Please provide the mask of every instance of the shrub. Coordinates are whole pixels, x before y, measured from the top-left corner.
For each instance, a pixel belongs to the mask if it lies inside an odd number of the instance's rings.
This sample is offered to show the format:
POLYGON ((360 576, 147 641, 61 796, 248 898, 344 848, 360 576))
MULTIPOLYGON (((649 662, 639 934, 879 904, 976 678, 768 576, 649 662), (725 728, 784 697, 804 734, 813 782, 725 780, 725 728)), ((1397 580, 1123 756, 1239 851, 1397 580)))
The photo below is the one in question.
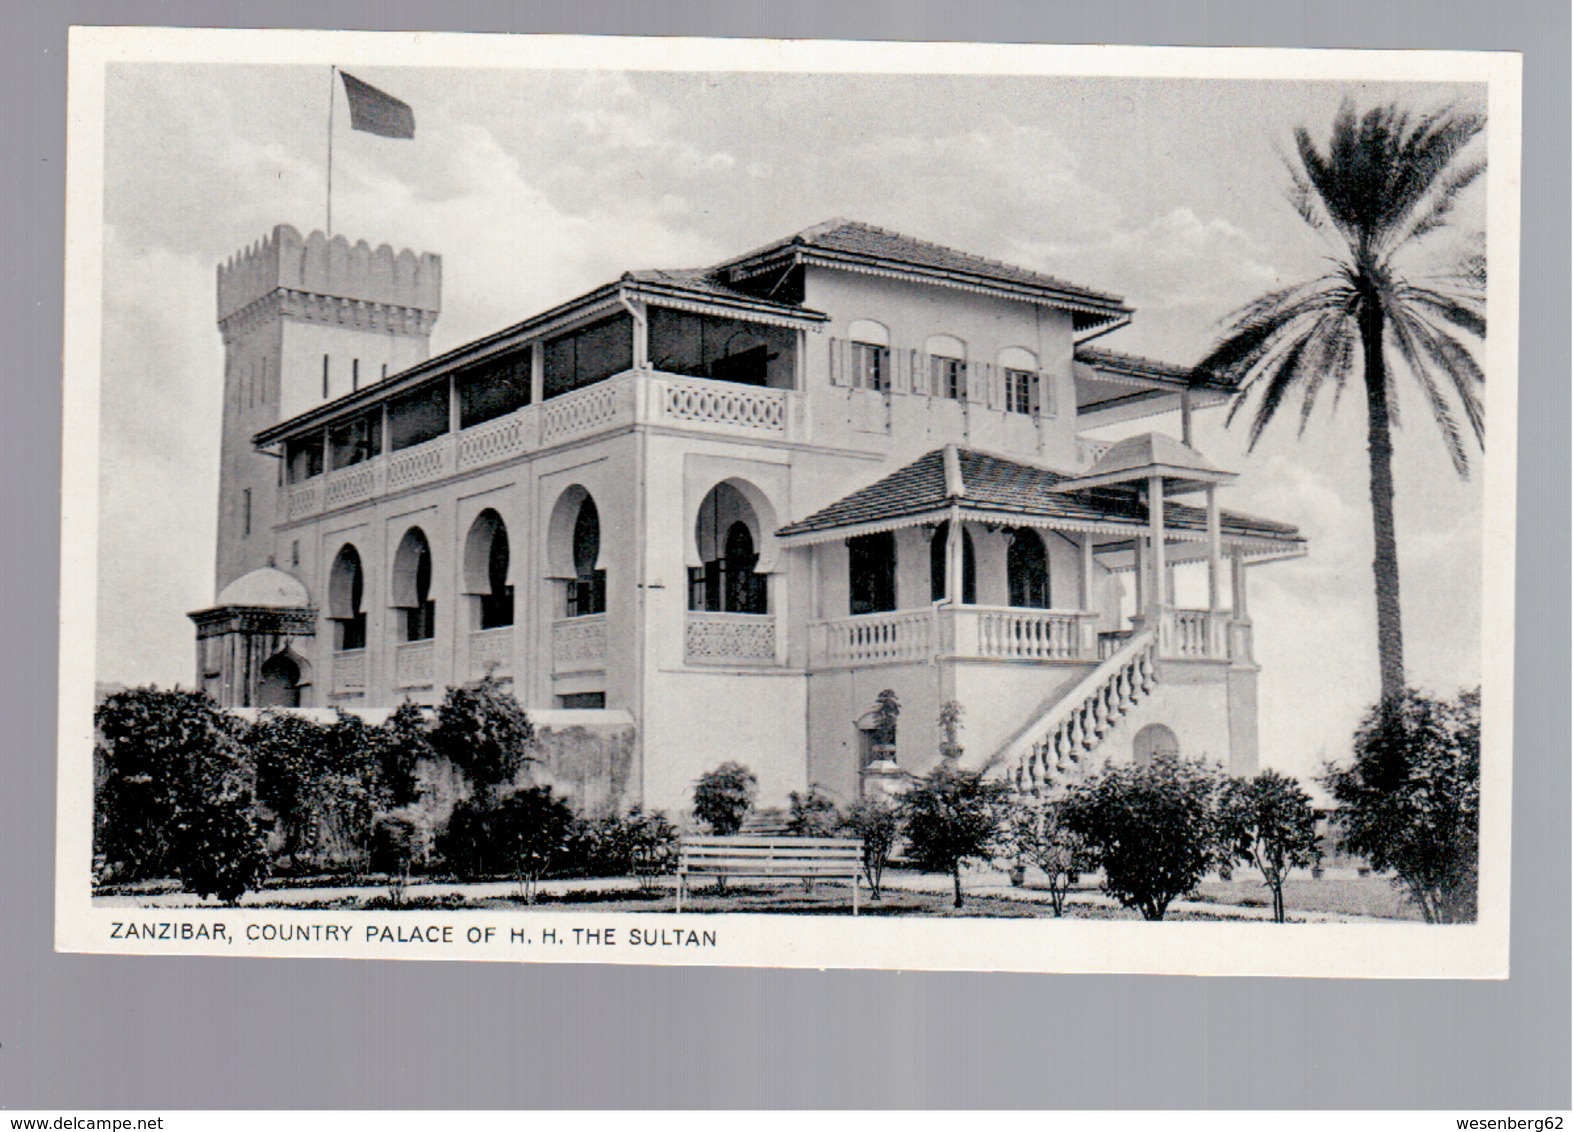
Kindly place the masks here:
POLYGON ((500 800, 491 816, 490 831, 495 839, 494 850, 519 885, 520 893, 528 903, 534 904, 538 882, 553 863, 561 858, 567 849, 574 824, 573 813, 563 801, 555 797, 550 787, 541 786, 518 791, 500 800))
POLYGON ((449 688, 441 705, 436 710, 436 726, 426 735, 431 749, 457 766, 478 792, 498 792, 514 781, 523 765, 533 759, 529 752, 535 741, 534 728, 521 705, 489 676, 475 685, 449 688))
POLYGON ((1009 807, 1003 838, 1004 855, 1014 861, 1038 867, 1047 877, 1055 917, 1063 916, 1068 891, 1080 873, 1091 870, 1095 865, 1083 839, 1066 821, 1063 800, 1055 799, 1040 804, 1014 803, 1009 807))
POLYGON ((384 722, 382 741, 378 749, 381 776, 389 804, 395 807, 407 806, 419 800, 420 794, 417 768, 420 761, 434 755, 428 736, 428 725, 421 709, 406 699, 384 722))
POLYGON ((418 854, 420 835, 416 822, 407 816, 396 814, 382 814, 373 824, 369 839, 369 863, 371 871, 387 874, 390 899, 394 905, 402 904, 413 864, 418 854))
POLYGON ((1403 889, 1428 923, 1472 921, 1476 917, 1478 884, 1480 695, 1477 688, 1450 701, 1433 699, 1411 689, 1386 706, 1379 704, 1367 714, 1354 738, 1354 761, 1349 767, 1328 767, 1322 781, 1337 802, 1342 847, 1367 859, 1376 870, 1395 872, 1394 885, 1403 889))
POLYGON ((868 881, 873 899, 877 901, 882 898, 882 876, 900 828, 900 812, 897 807, 881 798, 864 798, 855 803, 848 811, 845 818, 845 828, 863 841, 862 859, 865 877, 868 881))
POLYGON ((951 875, 954 887, 954 907, 963 907, 960 874, 963 863, 992 856, 1009 790, 1005 783, 986 778, 989 767, 969 771, 946 760, 934 768, 902 797, 902 809, 910 856, 923 870, 951 875))
POLYGON ((1189 891, 1214 868, 1227 878, 1233 858, 1231 848, 1223 841, 1218 802, 1225 781, 1218 771, 1202 763, 1159 754, 1147 765, 1106 766, 1101 774, 1072 787, 1064 800, 1063 818, 1070 829, 1084 839, 1093 860, 1104 872, 1103 890, 1126 907, 1137 909, 1147 921, 1162 920, 1171 901, 1189 891))
POLYGON ((490 878, 503 871, 504 867, 496 850, 492 827, 493 809, 486 801, 473 799, 457 803, 435 841, 435 848, 447 871, 464 882, 490 878))
POLYGON ((811 785, 807 791, 800 793, 795 791, 790 793, 790 814, 787 825, 788 831, 792 836, 810 838, 834 838, 843 826, 843 818, 833 799, 817 785, 811 785))
POLYGON ((612 813, 591 819, 579 818, 572 833, 561 871, 567 871, 586 876, 632 876, 638 879, 642 888, 647 888, 653 878, 673 871, 678 831, 662 811, 646 812, 636 806, 624 814, 612 813))
POLYGON ((757 778, 751 770, 735 762, 728 761, 701 776, 694 789, 694 812, 716 835, 725 836, 736 834, 753 805, 757 792, 757 778))
POLYGON ((293 714, 264 711, 246 734, 246 744, 255 766, 257 795, 275 817, 282 840, 281 853, 293 862, 312 848, 314 843, 310 797, 318 768, 323 729, 311 720, 293 714))
POLYGON ((1283 883, 1291 867, 1311 868, 1320 862, 1321 854, 1317 842, 1316 817, 1309 798, 1296 781, 1269 769, 1251 779, 1232 779, 1225 790, 1222 806, 1223 833, 1225 841, 1240 862, 1257 867, 1272 893, 1275 922, 1285 923, 1283 883))
POLYGON ((255 820, 250 780, 240 757, 241 724, 202 693, 147 687, 110 695, 95 711, 99 755, 106 772, 97 796, 96 849, 122 880, 177 876, 188 890, 233 902, 265 876, 266 860, 262 836, 255 820))

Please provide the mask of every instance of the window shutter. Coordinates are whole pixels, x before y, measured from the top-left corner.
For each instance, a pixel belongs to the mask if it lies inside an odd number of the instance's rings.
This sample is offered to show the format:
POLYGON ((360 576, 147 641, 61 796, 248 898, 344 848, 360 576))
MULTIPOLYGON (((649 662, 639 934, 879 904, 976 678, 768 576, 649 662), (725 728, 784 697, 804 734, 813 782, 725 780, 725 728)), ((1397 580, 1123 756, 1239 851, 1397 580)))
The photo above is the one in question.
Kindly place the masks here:
POLYGON ((850 376, 847 372, 847 363, 844 348, 845 343, 843 339, 832 337, 828 339, 829 349, 829 377, 831 385, 850 385, 850 376))
POLYGON ((1057 415, 1056 385, 1052 374, 1045 372, 1039 372, 1037 382, 1034 410, 1038 414, 1052 417, 1057 415))
POLYGON ((989 366, 961 361, 961 376, 964 383, 964 397, 968 403, 983 403, 986 399, 986 386, 989 366))

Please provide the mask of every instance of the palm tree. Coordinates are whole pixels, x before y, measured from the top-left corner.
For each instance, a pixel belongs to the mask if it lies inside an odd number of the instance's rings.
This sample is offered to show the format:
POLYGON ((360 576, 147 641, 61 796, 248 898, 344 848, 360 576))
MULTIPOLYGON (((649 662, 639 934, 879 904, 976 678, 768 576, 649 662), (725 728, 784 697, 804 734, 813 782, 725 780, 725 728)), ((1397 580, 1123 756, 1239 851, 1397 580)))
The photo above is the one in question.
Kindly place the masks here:
POLYGON ((1375 538, 1374 568, 1382 703, 1394 702, 1405 686, 1392 465, 1392 429, 1399 424, 1396 382, 1397 360, 1420 386, 1459 476, 1468 476, 1469 452, 1459 412, 1484 450, 1483 373, 1455 331, 1485 337, 1484 254, 1469 254, 1445 274, 1410 280, 1401 268, 1432 234, 1444 229, 1460 195, 1485 169, 1484 159, 1466 159, 1464 151, 1484 127, 1484 115, 1441 110, 1415 119, 1392 104, 1359 115, 1347 101, 1335 118, 1327 150, 1319 150, 1304 127, 1295 131, 1298 163, 1288 162, 1293 182, 1291 201, 1307 224, 1334 243, 1333 269, 1319 278, 1264 295, 1232 315, 1225 336, 1197 368, 1234 382, 1239 390, 1228 421, 1256 394, 1248 441, 1252 448, 1285 401, 1298 393, 1302 434, 1320 391, 1331 382, 1336 404, 1350 375, 1361 374, 1365 391, 1370 494, 1375 538))

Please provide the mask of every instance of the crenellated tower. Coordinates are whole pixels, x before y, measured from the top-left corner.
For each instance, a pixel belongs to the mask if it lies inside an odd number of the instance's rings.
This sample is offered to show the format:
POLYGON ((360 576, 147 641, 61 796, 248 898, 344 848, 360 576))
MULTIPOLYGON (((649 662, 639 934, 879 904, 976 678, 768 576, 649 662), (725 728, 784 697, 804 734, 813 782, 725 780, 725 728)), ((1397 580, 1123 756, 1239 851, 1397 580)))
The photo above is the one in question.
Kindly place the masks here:
POLYGON ((260 430, 392 375, 428 358, 430 335, 440 310, 441 256, 327 237, 318 230, 305 238, 291 225, 277 225, 270 234, 226 260, 217 270, 217 316, 226 351, 216 575, 217 591, 251 571, 268 566, 277 553, 272 534, 280 474, 279 461, 254 450, 251 438, 260 430))

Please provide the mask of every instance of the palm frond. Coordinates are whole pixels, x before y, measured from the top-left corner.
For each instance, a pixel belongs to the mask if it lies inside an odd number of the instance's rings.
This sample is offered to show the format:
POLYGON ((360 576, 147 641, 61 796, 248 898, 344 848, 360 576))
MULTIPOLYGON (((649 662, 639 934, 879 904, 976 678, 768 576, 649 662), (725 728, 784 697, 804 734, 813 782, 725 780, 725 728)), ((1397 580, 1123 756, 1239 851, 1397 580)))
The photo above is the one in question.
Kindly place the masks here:
POLYGON ((1407 226, 1398 228, 1390 243, 1393 247, 1422 239, 1427 235, 1446 226, 1447 218, 1456 206, 1463 191, 1486 170, 1485 160, 1476 160, 1444 175, 1430 199, 1430 203, 1424 212, 1416 212, 1414 221, 1407 226))
POLYGON ((1329 378, 1333 379, 1336 391, 1341 391, 1344 380, 1344 374, 1334 368, 1343 365, 1350 353, 1344 348, 1353 344, 1352 320, 1342 313, 1327 312, 1319 318, 1310 333, 1314 344, 1310 352, 1305 355, 1301 407, 1298 434, 1303 436, 1313 411, 1320 389, 1329 378))
POLYGON ((1265 376, 1266 385, 1259 401, 1248 432, 1248 450, 1253 450, 1265 429, 1290 391, 1294 389, 1299 380, 1301 359, 1312 341, 1311 331, 1308 327, 1283 353, 1265 376))
POLYGON ((1464 440, 1451 406, 1437 385, 1425 354, 1415 335, 1415 320, 1405 312, 1396 312, 1388 324, 1392 338, 1409 371, 1423 391, 1443 438, 1456 472, 1462 477, 1467 477, 1469 470, 1468 454, 1464 440))
POLYGON ((1482 298, 1472 295, 1449 295, 1431 288, 1402 283, 1395 288, 1396 305, 1419 307, 1480 338, 1485 338, 1487 326, 1482 298))
POLYGON ((1404 310, 1398 315, 1408 321, 1408 328, 1420 348, 1431 362, 1446 375, 1463 409, 1479 446, 1484 447, 1484 406, 1479 391, 1484 386, 1485 376, 1470 351, 1446 332, 1429 324, 1412 311, 1404 310))

